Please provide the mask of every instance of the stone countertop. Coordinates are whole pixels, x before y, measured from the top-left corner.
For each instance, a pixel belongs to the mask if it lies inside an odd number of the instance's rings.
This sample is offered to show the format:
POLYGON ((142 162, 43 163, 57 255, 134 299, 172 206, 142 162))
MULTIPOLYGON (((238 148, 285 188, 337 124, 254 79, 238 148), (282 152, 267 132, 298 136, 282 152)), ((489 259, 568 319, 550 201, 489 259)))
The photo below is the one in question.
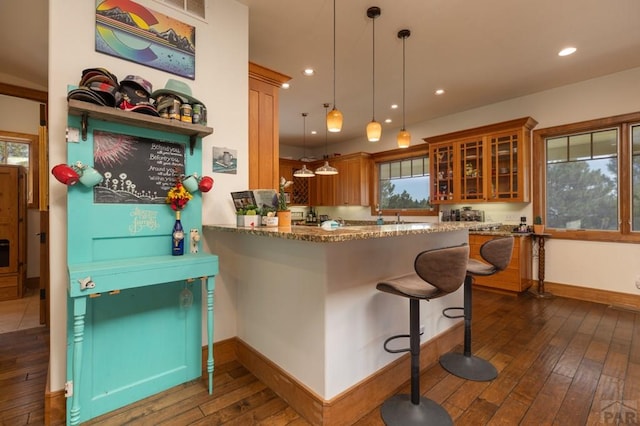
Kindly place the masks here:
POLYGON ((239 227, 235 225, 203 225, 204 230, 210 230, 236 233, 312 242, 340 242, 354 240, 361 240, 399 236, 455 231, 467 229, 471 231, 481 228, 499 228, 500 224, 473 222, 444 222, 440 223, 411 223, 378 225, 344 226, 330 230, 326 230, 320 227, 295 225, 289 228, 267 227, 239 227))

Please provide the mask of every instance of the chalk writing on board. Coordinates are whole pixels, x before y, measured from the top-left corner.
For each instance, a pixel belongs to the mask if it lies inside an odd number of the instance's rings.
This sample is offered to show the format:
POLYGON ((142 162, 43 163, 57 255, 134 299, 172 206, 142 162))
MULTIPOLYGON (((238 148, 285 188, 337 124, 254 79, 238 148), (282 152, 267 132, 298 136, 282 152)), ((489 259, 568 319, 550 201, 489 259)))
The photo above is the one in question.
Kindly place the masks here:
POLYGON ((94 166, 104 177, 102 183, 94 187, 94 203, 164 204, 167 191, 175 184, 176 174, 182 174, 185 169, 185 146, 179 143, 175 143, 134 136, 94 130, 94 166))

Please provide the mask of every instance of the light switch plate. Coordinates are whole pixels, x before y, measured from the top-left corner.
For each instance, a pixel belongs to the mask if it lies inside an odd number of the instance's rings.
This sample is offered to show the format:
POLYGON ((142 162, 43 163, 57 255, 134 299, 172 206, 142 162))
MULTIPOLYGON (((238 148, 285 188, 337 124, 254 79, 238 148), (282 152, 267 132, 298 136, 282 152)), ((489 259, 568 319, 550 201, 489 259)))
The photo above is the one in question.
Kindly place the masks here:
POLYGON ((66 138, 67 142, 71 142, 78 143, 80 139, 80 132, 79 128, 67 127, 66 132, 66 138))

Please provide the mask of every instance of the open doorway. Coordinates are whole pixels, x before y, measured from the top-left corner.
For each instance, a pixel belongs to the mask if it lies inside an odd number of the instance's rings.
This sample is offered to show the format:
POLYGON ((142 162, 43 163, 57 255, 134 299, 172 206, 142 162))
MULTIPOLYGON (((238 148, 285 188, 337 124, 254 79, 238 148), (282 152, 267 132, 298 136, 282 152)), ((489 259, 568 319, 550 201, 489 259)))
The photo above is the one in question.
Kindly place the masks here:
POLYGON ((27 223, 23 244, 28 248, 21 268, 24 268, 26 278, 22 285, 19 299, 0 301, 0 333, 49 324, 49 276, 48 221, 47 102, 47 93, 0 83, 0 103, 2 110, 8 112, 0 123, 0 148, 2 152, 0 162, 7 164, 19 164, 28 170, 27 176, 28 186, 27 193, 29 201, 25 219, 27 223))

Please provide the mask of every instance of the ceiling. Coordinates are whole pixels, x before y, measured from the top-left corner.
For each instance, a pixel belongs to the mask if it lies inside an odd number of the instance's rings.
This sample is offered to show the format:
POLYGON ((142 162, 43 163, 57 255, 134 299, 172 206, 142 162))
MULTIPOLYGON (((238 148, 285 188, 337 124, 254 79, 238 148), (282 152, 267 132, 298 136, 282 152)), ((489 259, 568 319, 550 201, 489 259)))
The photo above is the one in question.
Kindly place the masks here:
MULTIPOLYGON (((402 122, 402 40, 397 37, 398 30, 409 29, 412 35, 405 40, 405 124, 411 132, 411 124, 497 102, 640 66, 640 0, 538 0, 534 1, 516 0, 336 0, 335 104, 344 115, 343 132, 328 135, 328 144, 365 137, 365 128, 373 115, 372 49, 373 21, 365 15, 369 6, 379 6, 382 12, 375 22, 375 118, 381 122, 390 117, 392 124, 383 124, 383 137, 396 133, 402 122), (559 50, 570 45, 577 47, 577 53, 563 58, 556 55, 559 50), (436 88, 446 89, 444 96, 433 95, 436 88), (394 111, 389 106, 394 103, 401 106, 394 111)), ((325 146, 324 103, 333 104, 333 0, 237 0, 249 7, 249 56, 251 61, 292 77, 291 88, 280 92, 280 140, 282 144, 296 146, 325 146), (314 77, 303 77, 302 70, 308 66, 317 70, 314 77), (302 112, 308 113, 305 126, 302 112), (307 136, 301 135, 306 126, 307 136)), ((47 87, 47 0, 42 0, 0 1, 0 37, 8 42, 0 44, 0 77, 7 75, 39 87, 47 87)))

